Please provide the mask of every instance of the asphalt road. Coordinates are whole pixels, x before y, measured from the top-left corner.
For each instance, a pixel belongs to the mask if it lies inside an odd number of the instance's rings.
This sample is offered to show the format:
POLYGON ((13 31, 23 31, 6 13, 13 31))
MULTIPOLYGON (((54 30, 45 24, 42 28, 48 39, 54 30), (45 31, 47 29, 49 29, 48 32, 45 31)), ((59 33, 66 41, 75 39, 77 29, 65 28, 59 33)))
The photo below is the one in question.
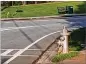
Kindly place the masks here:
MULTIPOLYGON (((50 33, 58 31, 62 31, 63 26, 65 26, 70 30, 82 27, 86 27, 86 16, 76 16, 72 17, 68 17, 65 19, 50 18, 46 19, 29 20, 17 20, 5 21, 1 21, 1 54, 6 56, 2 56, 2 61, 3 59, 2 63, 11 57, 12 57, 13 53, 14 54, 21 49, 22 49, 34 42, 38 39, 50 33)), ((42 40, 28 49, 28 51, 26 51, 21 55, 30 55, 26 57, 27 56, 18 57, 16 61, 16 59, 9 64, 26 64, 31 62, 38 57, 39 54, 41 54, 40 50, 42 50, 46 49, 47 46, 52 42, 53 42, 54 39, 60 35, 60 33, 56 33, 58 34, 54 34, 54 35, 47 38, 43 40, 42 40), (25 58, 25 61, 19 61, 17 60, 21 60, 19 59, 24 60, 25 58)))

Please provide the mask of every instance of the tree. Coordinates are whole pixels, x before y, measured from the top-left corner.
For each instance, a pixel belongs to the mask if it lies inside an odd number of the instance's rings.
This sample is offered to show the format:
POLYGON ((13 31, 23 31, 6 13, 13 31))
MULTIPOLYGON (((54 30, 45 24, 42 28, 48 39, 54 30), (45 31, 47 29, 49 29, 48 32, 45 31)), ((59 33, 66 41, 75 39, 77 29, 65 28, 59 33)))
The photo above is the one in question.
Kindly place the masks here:
POLYGON ((26 1, 22 1, 22 4, 25 5, 26 5, 27 2, 26 1))

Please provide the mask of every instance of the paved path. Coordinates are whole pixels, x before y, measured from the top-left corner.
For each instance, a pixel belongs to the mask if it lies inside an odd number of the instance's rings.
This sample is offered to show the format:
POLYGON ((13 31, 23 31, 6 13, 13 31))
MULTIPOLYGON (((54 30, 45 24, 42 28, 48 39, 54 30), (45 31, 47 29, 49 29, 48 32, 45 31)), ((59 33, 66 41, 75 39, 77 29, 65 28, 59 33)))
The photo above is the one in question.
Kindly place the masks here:
MULTIPOLYGON (((4 56, 2 56, 2 60, 4 59, 3 63, 5 61, 21 49, 22 49, 36 41, 38 39, 50 33, 58 31, 61 31, 63 27, 64 26, 68 27, 70 30, 73 29, 82 27, 86 27, 86 16, 76 16, 74 17, 70 17, 66 19, 57 19, 55 18, 51 19, 53 18, 49 19, 45 19, 29 20, 18 20, 6 21, 2 21, 1 24, 1 51, 2 55, 6 55, 4 56)), ((31 55, 35 55, 34 58, 37 58, 37 56, 41 53, 40 50, 46 49, 46 48, 54 39, 60 35, 59 33, 58 33, 54 35, 45 39, 31 47, 26 51, 22 54, 22 58, 23 57, 22 59, 25 59, 25 58, 28 59, 23 55, 30 55, 28 56, 29 58, 30 62, 31 60, 30 61, 31 57, 33 60, 33 56, 32 58, 31 55), (38 53, 37 51, 38 49, 38 53), (34 53, 35 52, 37 53, 34 53), (32 54, 33 53, 35 54, 32 54)), ((26 62, 25 60, 26 64, 28 63, 26 59, 26 62)), ((17 58, 20 59, 20 57, 17 58)), ((18 64, 17 62, 16 64, 18 64)))

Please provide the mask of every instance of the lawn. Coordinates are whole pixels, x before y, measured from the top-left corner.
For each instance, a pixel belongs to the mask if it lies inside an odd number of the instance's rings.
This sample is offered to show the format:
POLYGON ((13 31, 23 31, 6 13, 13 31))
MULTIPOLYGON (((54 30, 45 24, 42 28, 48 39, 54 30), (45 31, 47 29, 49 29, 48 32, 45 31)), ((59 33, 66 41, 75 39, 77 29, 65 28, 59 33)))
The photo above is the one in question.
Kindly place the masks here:
POLYGON ((7 8, 2 11, 1 12, 1 18, 5 18, 10 17, 8 18, 15 17, 15 18, 22 17, 32 17, 43 16, 47 16, 58 15, 57 7, 63 6, 62 7, 69 5, 69 6, 73 6, 74 8, 74 13, 77 13, 75 12, 80 13, 85 13, 86 11, 85 9, 86 9, 85 5, 86 7, 85 2, 69 2, 65 1, 67 2, 53 2, 49 3, 37 4, 31 4, 27 5, 23 6, 25 5, 17 6, 12 6, 7 8), (21 10, 24 12, 17 12, 16 14, 16 10, 21 10), (84 9, 85 11, 83 11, 84 9), (81 8, 80 9, 80 7, 81 7, 81 8), (9 12, 9 13, 8 14, 8 12, 9 12), (7 15, 8 15, 8 16, 7 17, 7 15), (14 16, 13 17, 13 15, 14 15, 14 16))

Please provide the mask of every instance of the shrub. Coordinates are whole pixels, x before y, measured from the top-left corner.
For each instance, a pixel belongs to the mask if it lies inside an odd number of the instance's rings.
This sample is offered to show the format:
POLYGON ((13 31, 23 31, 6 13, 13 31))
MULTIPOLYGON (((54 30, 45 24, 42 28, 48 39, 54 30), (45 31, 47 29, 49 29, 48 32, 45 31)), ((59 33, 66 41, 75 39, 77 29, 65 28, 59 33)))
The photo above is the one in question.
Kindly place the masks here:
POLYGON ((16 10, 16 12, 23 12, 23 10, 16 10))
POLYGON ((79 51, 83 48, 81 46, 69 46, 69 51, 79 51))
POLYGON ((84 48, 80 45, 82 44, 86 44, 84 43, 85 39, 85 34, 86 36, 85 32, 86 33, 85 29, 86 31, 86 27, 82 28, 80 28, 75 30, 72 32, 71 33, 69 37, 70 41, 69 42, 69 50, 75 51, 79 51, 80 50, 84 48))

